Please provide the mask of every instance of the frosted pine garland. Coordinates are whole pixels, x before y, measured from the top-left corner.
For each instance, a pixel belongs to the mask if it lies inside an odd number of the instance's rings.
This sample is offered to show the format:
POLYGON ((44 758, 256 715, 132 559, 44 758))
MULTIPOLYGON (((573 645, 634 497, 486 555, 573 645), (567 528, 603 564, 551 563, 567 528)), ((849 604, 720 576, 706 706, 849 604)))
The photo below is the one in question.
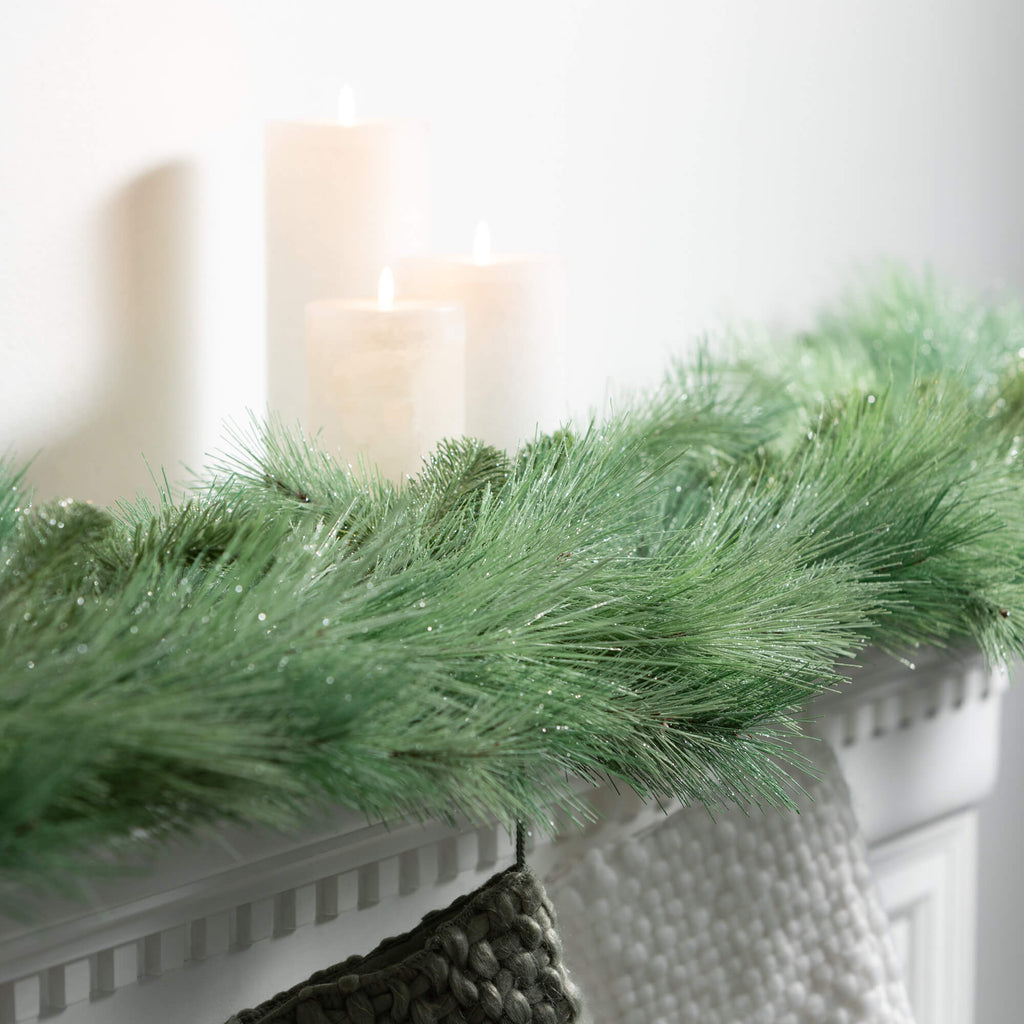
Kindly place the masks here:
POLYGON ((605 421, 536 439, 510 455, 464 439, 443 443, 419 477, 400 489, 338 464, 312 442, 260 423, 238 433, 190 495, 101 510, 71 502, 32 505, 14 465, 0 467, 0 867, 9 900, 21 887, 64 881, 168 835, 220 820, 292 826, 328 800, 379 818, 399 814, 544 819, 543 807, 571 803, 566 776, 613 777, 648 795, 675 795, 687 802, 787 805, 805 762, 787 746, 801 709, 863 645, 976 644, 995 662, 1024 652, 1024 507, 1018 451, 1024 430, 1024 319, 1018 307, 959 301, 927 280, 890 271, 798 339, 773 339, 770 356, 699 357, 674 366, 662 386, 605 421))

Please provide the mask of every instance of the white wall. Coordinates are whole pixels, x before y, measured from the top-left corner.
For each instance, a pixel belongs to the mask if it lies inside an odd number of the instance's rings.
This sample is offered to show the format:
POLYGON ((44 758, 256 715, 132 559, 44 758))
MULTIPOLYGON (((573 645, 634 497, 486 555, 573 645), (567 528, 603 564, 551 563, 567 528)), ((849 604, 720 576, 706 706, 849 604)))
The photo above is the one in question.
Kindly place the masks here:
MULTIPOLYGON (((351 81, 366 114, 427 117, 433 134, 432 239, 438 248, 466 248, 477 216, 489 217, 499 247, 561 251, 569 266, 570 402, 578 409, 599 400, 608 380, 638 384, 655 377, 670 349, 722 315, 760 320, 800 317, 855 263, 881 253, 929 261, 953 278, 978 286, 1002 280, 1024 293, 1024 98, 1024 6, 1017 0, 726 0, 699 3, 686 0, 525 0, 501 5, 480 0, 280 0, 5 0, 0 8, 0 448, 24 458, 42 449, 30 474, 41 494, 68 493, 105 501, 147 485, 140 450, 175 476, 217 442, 220 416, 262 404, 261 126, 266 117, 331 117, 339 83, 351 81)), ((1013 985, 1013 966, 993 956, 981 965, 985 1024, 1012 1020, 1000 986, 1013 985)), ((996 885, 1014 883, 1014 922, 1024 919, 1022 891, 1004 857, 996 885)), ((1020 787, 1010 803, 993 805, 988 820, 1022 819, 1020 787)), ((1024 747, 1024 705, 1016 694, 1010 744, 1024 747)), ((993 917, 1000 904, 982 894, 993 917)))
POLYGON ((0 444, 26 456, 42 448, 33 476, 42 490, 109 500, 147 482, 140 449, 156 464, 195 463, 218 438, 220 415, 262 403, 261 130, 266 117, 332 117, 339 82, 352 81, 365 113, 428 118, 433 128, 433 240, 440 248, 466 248, 477 216, 490 218, 499 247, 560 250, 569 261, 571 399, 576 408, 600 399, 607 377, 631 383, 652 380, 671 348, 723 313, 760 319, 803 313, 855 262, 881 252, 923 259, 970 283, 1024 279, 1018 180, 1024 167, 1015 50, 1022 34, 1017 0, 894 0, 688 3, 532 0, 500 5, 469 0, 381 2, 210 0, 5 0, 0 15, 0 444))

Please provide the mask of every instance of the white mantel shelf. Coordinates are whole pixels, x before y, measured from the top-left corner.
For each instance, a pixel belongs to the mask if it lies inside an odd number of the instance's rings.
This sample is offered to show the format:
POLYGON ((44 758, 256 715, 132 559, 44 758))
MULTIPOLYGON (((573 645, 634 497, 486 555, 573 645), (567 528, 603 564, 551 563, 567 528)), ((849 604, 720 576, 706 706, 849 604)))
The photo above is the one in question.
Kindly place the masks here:
POLYGON ((924 649, 903 661, 876 655, 849 673, 852 683, 840 693, 827 693, 814 704, 814 713, 821 716, 816 731, 833 745, 851 790, 860 825, 869 845, 960 809, 977 805, 993 789, 998 771, 1000 697, 1009 684, 1006 670, 990 670, 979 654, 924 649))
MULTIPOLYGON (((145 873, 96 883, 86 904, 48 900, 32 925, 0 922, 0 1024, 54 1020, 59 1024, 110 1024, 150 1020, 176 1024, 219 1024, 236 1008, 252 1005, 305 972, 296 964, 329 962, 368 948, 382 936, 408 928, 425 912, 468 890, 513 858, 510 838, 498 827, 457 829, 439 823, 371 825, 348 811, 335 810, 315 829, 291 837, 226 828, 168 850, 145 873)), ((901 948, 918 1024, 963 1024, 972 1018, 974 942, 975 810, 997 779, 999 698, 1008 683, 1006 673, 988 671, 978 656, 928 650, 914 657, 914 669, 893 659, 873 658, 841 693, 824 695, 811 709, 817 732, 834 746, 852 793, 882 895, 901 948)), ((554 870, 564 854, 655 823, 665 811, 601 793, 602 821, 531 849, 531 862, 539 872, 554 870)))

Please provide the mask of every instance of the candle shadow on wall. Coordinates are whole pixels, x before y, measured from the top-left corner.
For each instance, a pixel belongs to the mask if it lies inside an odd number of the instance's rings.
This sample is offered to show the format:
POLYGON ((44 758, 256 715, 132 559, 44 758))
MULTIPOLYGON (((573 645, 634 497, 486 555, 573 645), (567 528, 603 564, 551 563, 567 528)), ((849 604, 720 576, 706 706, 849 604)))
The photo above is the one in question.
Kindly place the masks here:
POLYGON ((48 444, 33 463, 30 477, 40 496, 65 494, 106 504, 141 490, 152 491, 151 473, 159 475, 165 467, 172 484, 182 476, 181 464, 197 458, 198 432, 199 357, 197 339, 197 172, 193 163, 177 162, 158 166, 119 189, 101 211, 96 250, 101 329, 107 345, 103 383, 94 396, 89 413, 71 434, 48 444))

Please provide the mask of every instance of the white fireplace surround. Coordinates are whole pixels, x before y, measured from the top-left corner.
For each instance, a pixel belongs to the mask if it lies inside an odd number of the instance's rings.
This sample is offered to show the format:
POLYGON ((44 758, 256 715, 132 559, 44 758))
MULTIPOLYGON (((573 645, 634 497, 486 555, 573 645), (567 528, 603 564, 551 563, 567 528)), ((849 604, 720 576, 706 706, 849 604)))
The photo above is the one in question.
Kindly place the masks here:
MULTIPOLYGON (((371 825, 341 809, 318 829, 288 837, 223 828, 168 851, 146 872, 93 886, 88 904, 48 900, 33 924, 0 924, 0 1024, 53 1020, 58 1024, 134 1024, 145 1020, 171 1024, 220 1024, 233 1011, 259 1002, 319 967, 370 948, 381 937, 409 927, 424 913, 467 891, 513 858, 510 838, 497 827, 454 829, 438 823, 371 825)), ((978 656, 928 650, 906 663, 874 656, 841 693, 827 694, 814 705, 815 730, 836 749, 864 832, 880 892, 891 918, 918 1024, 966 1024, 973 1019, 977 807, 991 789, 997 776, 1000 696, 1007 684, 1006 672, 988 670, 978 656)), ((530 861, 543 875, 582 844, 595 844, 652 824, 665 810, 602 793, 603 819, 584 830, 567 830, 554 842, 530 842, 530 861)))

